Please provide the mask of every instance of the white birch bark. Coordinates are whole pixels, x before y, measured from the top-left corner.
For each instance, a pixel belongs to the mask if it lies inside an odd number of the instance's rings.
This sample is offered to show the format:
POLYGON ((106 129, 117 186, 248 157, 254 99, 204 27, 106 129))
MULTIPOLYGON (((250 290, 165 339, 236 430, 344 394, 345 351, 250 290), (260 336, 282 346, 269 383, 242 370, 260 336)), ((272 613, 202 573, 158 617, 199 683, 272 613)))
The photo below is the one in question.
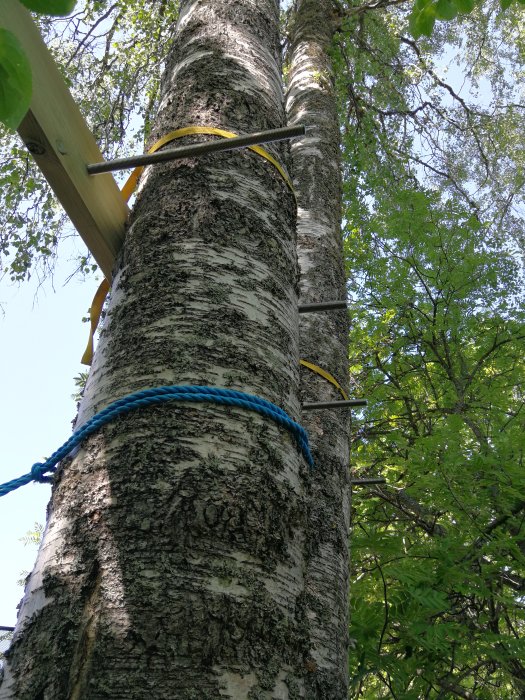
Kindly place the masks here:
MULTIPOLYGON (((346 299, 344 262, 341 232, 341 188, 339 138, 339 126, 329 50, 335 28, 332 3, 328 0, 297 0, 291 28, 287 110, 289 123, 303 123, 308 127, 306 136, 295 141, 291 148, 293 174, 298 200, 298 254, 301 274, 300 303, 346 299)), ((309 658, 306 697, 310 700, 340 700, 348 695, 348 584, 349 572, 348 549, 350 504, 349 473, 349 411, 326 410, 303 415, 303 422, 310 434, 316 465, 308 484, 307 560, 305 574, 305 598, 309 623, 309 658)), ((330 372, 344 388, 348 388, 348 318, 345 310, 301 315, 300 352, 302 357, 330 372)), ((336 388, 326 380, 304 368, 301 373, 302 398, 307 401, 343 399, 336 388)))

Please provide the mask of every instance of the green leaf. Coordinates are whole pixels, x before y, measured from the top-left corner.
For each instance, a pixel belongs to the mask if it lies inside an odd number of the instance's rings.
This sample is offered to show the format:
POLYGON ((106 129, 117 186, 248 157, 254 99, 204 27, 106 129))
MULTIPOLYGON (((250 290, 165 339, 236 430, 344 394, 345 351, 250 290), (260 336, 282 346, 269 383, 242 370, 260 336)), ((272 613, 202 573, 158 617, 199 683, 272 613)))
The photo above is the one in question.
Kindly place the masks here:
MULTIPOLYGON (((432 33, 437 14, 436 9, 436 5, 429 0, 416 0, 415 4, 409 17, 409 29, 414 38, 418 38, 423 35, 430 37, 432 33)), ((451 3, 451 0, 439 0, 442 2, 451 3)))
POLYGON ((500 5, 502 9, 502 10, 506 10, 512 4, 512 0, 500 0, 500 5))
POLYGON ((415 39, 419 38, 420 34, 418 33, 417 26, 417 19, 421 11, 414 7, 409 17, 409 30, 412 35, 415 39))
POLYGON ((0 28, 0 120, 8 127, 15 130, 28 110, 31 98, 32 82, 29 62, 18 40, 11 32, 0 28))
POLYGON ((459 12, 465 14, 471 13, 475 6, 475 0, 453 0, 459 12))
POLYGON ((431 36, 436 18, 436 12, 435 7, 431 5, 428 5, 421 10, 414 9, 409 18, 409 28, 412 34, 416 39, 423 35, 429 37, 431 36))
POLYGON ((458 13, 458 8, 456 4, 450 0, 438 0, 435 6, 436 15, 438 19, 447 20, 451 20, 455 18, 458 13))
POLYGON ((38 13, 59 16, 67 15, 72 11, 76 4, 76 0, 21 0, 22 3, 30 10, 38 13))

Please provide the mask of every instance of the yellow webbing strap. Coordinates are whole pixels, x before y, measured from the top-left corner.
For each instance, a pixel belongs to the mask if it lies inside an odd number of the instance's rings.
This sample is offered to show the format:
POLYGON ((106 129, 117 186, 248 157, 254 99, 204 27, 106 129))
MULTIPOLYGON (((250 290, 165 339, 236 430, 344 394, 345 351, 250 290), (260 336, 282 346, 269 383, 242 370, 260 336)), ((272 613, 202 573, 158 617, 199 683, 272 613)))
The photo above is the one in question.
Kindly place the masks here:
MULTIPOLYGON (((94 296, 90 309, 90 332, 87 346, 81 360, 81 364, 91 365, 93 356, 94 340, 94 335, 98 326, 104 302, 110 288, 109 282, 104 279, 94 296)), ((155 152, 168 143, 182 137, 195 134, 217 135, 226 138, 234 138, 239 134, 214 127, 198 126, 189 126, 168 133, 152 145, 148 152, 150 154, 155 152)), ((292 182, 278 161, 260 146, 255 145, 247 147, 270 162, 277 170, 295 197, 292 182)), ((140 166, 134 169, 121 190, 125 202, 129 201, 137 186, 140 176, 144 170, 144 166, 140 166)))
POLYGON ((108 280, 104 278, 104 279, 98 288, 95 294, 89 311, 90 315, 90 329, 88 343, 80 362, 85 365, 91 365, 93 355, 94 343, 94 335, 98 326, 104 302, 109 291, 110 287, 108 280))
POLYGON ((345 400, 349 400, 348 395, 338 382, 330 373, 318 366, 305 360, 301 359, 300 364, 321 376, 335 386, 339 391, 345 400))

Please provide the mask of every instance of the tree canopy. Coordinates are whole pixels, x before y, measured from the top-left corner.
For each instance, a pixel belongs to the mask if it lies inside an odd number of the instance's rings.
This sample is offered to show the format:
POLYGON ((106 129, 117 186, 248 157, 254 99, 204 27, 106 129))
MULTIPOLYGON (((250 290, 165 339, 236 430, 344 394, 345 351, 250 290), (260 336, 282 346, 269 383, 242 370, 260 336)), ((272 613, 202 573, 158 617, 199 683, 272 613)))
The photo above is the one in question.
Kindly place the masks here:
MULTIPOLYGON (((344 181, 344 230, 351 312, 349 369, 356 395, 368 398, 369 408, 355 415, 351 438, 354 476, 384 476, 386 485, 355 488, 353 500, 351 639, 352 698, 519 698, 525 691, 524 641, 525 541, 524 411, 523 212, 525 105, 523 90, 525 31, 520 4, 451 0, 409 2, 380 0, 362 4, 333 0, 340 27, 334 39, 335 95, 339 105, 344 181)), ((39 18, 44 35, 107 158, 142 149, 157 105, 158 88, 177 3, 116 0, 89 0, 66 19, 39 18)), ((0 251, 3 275, 19 281, 50 268, 66 226, 56 201, 14 135, 3 130, 0 163, 0 251)), ((288 27, 294 18, 293 5, 282 14, 284 59, 288 27)), ((77 264, 87 274, 92 264, 87 253, 77 264)), ((318 75, 318 81, 332 81, 332 76, 318 75)))
POLYGON ((519 11, 503 16, 497 7, 479 6, 473 16, 454 24, 437 27, 430 41, 416 41, 407 34, 405 12, 397 7, 351 18, 351 32, 342 31, 336 49, 341 72, 339 92, 344 133, 345 225, 349 294, 353 304, 350 338, 350 373, 358 392, 369 399, 369 409, 355 421, 352 442, 356 473, 385 477, 388 485, 354 490, 353 565, 351 616, 353 693, 358 697, 427 698, 436 697, 520 698, 525 680, 523 637, 524 545, 522 526, 525 513, 523 462, 523 252, 521 136, 524 104, 518 80, 521 68, 519 11))

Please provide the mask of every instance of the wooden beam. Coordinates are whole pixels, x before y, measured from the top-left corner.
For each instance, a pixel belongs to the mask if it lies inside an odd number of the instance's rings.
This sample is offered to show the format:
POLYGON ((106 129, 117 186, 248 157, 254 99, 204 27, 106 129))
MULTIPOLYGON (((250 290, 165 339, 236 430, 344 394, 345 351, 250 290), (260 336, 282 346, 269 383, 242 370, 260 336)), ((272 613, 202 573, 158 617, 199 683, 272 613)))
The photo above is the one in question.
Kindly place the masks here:
POLYGON ((33 93, 30 108, 18 130, 20 135, 82 238, 106 277, 110 282, 115 258, 123 242, 125 226, 129 210, 112 175, 106 174, 95 178, 88 175, 85 165, 104 160, 94 138, 70 93, 57 67, 29 13, 18 0, 0 0, 0 25, 14 33, 22 45, 30 62, 33 78, 33 93))

